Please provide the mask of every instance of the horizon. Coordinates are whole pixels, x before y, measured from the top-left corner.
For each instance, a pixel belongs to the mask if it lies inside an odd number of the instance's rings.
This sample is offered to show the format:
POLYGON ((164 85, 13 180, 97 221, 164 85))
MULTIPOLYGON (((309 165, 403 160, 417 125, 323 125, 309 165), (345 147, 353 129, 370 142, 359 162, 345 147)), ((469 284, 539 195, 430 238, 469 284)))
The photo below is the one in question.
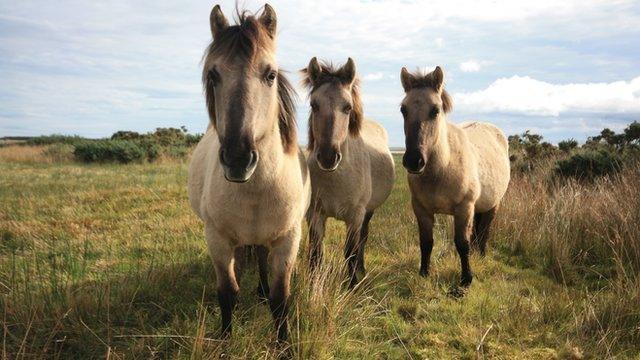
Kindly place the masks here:
MULTIPOLYGON (((328 6, 308 1, 296 2, 270 1, 278 16, 278 61, 298 90, 297 115, 300 138, 306 140, 308 105, 306 94, 299 85, 298 70, 305 67, 313 56, 340 64, 353 56, 362 82, 365 116, 381 123, 389 134, 389 145, 396 148, 405 146, 399 105, 403 95, 399 77, 401 67, 430 69, 442 64, 447 75, 447 88, 454 98, 454 108, 448 119, 456 124, 468 120, 492 121, 509 136, 530 130, 552 143, 571 138, 583 143, 606 127, 618 133, 640 116, 640 4, 630 0, 610 1, 527 2, 418 1, 350 1, 328 6)), ((66 134, 94 138, 106 137, 121 129, 146 133, 158 127, 186 127, 193 133, 203 133, 208 123, 200 81, 202 55, 211 38, 208 16, 214 3, 173 4, 164 0, 149 5, 119 1, 108 4, 65 2, 0 3, 0 76, 5 80, 0 92, 0 137, 66 134)), ((235 1, 220 1, 224 14, 231 19, 235 10, 235 1)), ((245 9, 260 12, 264 2, 246 1, 245 9)))

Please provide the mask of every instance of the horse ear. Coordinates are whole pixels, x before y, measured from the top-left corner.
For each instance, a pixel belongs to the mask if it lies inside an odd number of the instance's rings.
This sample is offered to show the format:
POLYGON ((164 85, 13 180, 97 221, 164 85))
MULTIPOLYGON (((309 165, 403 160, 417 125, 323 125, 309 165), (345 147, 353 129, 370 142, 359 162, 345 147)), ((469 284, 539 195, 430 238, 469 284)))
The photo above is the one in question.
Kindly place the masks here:
POLYGON ((409 73, 409 71, 405 68, 407 67, 402 67, 400 76, 401 80, 401 83, 405 92, 408 92, 412 87, 413 79, 413 75, 409 73))
POLYGON ((436 66, 435 70, 433 71, 434 83, 434 87, 436 91, 441 92, 443 88, 445 75, 444 72, 440 66, 436 66))
POLYGON ((229 23, 224 15, 221 10, 220 5, 216 5, 212 10, 210 16, 210 25, 213 39, 215 40, 222 31, 229 27, 229 23))
POLYGON ((346 84, 351 84, 354 82, 356 75, 356 68, 355 63, 353 59, 349 57, 346 63, 342 67, 339 71, 339 76, 342 81, 346 84))
POLYGON ((276 34, 277 23, 277 19, 275 11, 269 4, 265 4, 263 12, 259 19, 259 20, 267 30, 271 38, 275 38, 276 34))
POLYGON ((308 66, 306 70, 308 77, 312 85, 315 85, 319 79, 322 73, 322 69, 317 59, 317 57, 313 57, 310 61, 308 66))

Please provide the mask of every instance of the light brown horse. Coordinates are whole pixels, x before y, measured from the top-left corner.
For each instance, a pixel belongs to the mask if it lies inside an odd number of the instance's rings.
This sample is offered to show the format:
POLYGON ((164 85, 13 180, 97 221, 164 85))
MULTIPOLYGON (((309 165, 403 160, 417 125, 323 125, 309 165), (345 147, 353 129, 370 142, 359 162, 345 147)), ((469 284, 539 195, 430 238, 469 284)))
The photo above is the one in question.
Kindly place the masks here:
POLYGON ((461 286, 466 287, 472 283, 472 274, 469 262, 469 245, 471 238, 481 252, 485 253, 489 227, 495 215, 501 200, 507 189, 510 177, 510 166, 508 154, 508 142, 501 130, 491 124, 478 122, 463 123, 459 126, 447 121, 447 115, 452 109, 452 100, 444 88, 444 72, 439 66, 433 72, 426 74, 412 74, 402 67, 401 80, 405 93, 401 107, 406 138, 406 151, 403 158, 403 165, 408 171, 408 181, 412 196, 412 206, 419 225, 421 256, 420 275, 428 276, 433 240, 434 213, 454 215, 454 241, 461 260, 461 286))
POLYGON ((350 57, 345 65, 337 69, 327 64, 320 64, 315 57, 303 71, 303 81, 310 91, 311 114, 309 120, 309 154, 307 162, 309 167, 312 185, 312 202, 307 215, 310 228, 310 264, 313 270, 322 260, 322 242, 327 217, 333 217, 345 222, 347 226, 347 236, 344 255, 347 261, 351 288, 357 284, 356 270, 364 271, 364 247, 368 237, 369 224, 374 212, 389 197, 394 181, 394 162, 388 147, 386 132, 382 126, 370 120, 364 119, 358 79, 354 62, 350 57))
MULTIPOLYGON (((270 307, 275 320, 278 340, 287 340, 287 308, 291 276, 299 245, 302 221, 308 207, 310 195, 310 183, 304 155, 297 145, 292 88, 278 67, 275 57, 276 13, 266 4, 260 18, 240 13, 238 25, 230 26, 218 5, 213 8, 210 19, 213 42, 206 51, 203 72, 203 82, 211 126, 194 151, 189 170, 188 190, 191 206, 204 222, 206 242, 216 271, 218 299, 221 309, 223 335, 230 335, 232 311, 239 289, 234 268, 236 248, 248 245, 258 245, 270 250, 273 282, 269 292, 270 307)), ((261 252, 260 261, 261 289, 267 289, 266 254, 261 252)))

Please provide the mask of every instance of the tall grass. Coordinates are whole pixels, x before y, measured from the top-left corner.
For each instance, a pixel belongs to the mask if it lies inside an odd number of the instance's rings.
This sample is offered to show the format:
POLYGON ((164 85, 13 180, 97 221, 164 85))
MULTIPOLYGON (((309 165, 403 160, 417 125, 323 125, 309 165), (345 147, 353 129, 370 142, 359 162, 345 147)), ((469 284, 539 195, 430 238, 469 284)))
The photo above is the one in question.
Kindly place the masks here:
POLYGON ((618 341, 628 344, 640 344, 640 229, 640 163, 636 162, 627 166, 623 172, 591 182, 580 182, 575 180, 555 181, 549 179, 547 169, 543 166, 532 174, 516 174, 501 208, 501 214, 495 228, 497 245, 516 262, 539 270, 559 283, 583 289, 586 294, 582 306, 584 307, 576 319, 580 333, 586 337, 594 337, 609 350, 618 341))

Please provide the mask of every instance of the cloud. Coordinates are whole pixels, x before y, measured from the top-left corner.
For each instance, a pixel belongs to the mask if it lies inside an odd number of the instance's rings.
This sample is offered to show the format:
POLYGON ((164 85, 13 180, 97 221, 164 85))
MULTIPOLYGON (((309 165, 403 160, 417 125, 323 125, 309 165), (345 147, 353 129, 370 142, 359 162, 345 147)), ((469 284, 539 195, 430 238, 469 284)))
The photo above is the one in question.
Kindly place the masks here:
POLYGON ((473 92, 463 92, 454 94, 456 101, 461 109, 466 112, 483 113, 496 113, 547 116, 556 117, 566 113, 607 114, 623 114, 640 115, 640 76, 628 81, 617 81, 609 83, 584 83, 554 84, 534 79, 527 76, 513 76, 508 78, 501 78, 495 81, 485 89, 473 92))
POLYGON ((469 60, 461 63, 460 63, 459 67, 461 71, 466 72, 476 72, 480 71, 481 67, 481 66, 480 62, 473 60, 469 60))
POLYGON ((380 80, 384 78, 384 73, 382 72, 376 72, 374 73, 370 73, 364 76, 363 79, 363 80, 368 81, 375 81, 380 80))
MULTIPOLYGON (((354 58, 362 78, 366 114, 382 123, 388 130, 393 144, 402 144, 402 127, 398 107, 403 93, 397 76, 402 65, 412 69, 422 64, 439 64, 448 70, 448 87, 452 92, 468 95, 468 113, 484 108, 487 100, 473 90, 486 88, 494 79, 509 79, 514 74, 528 73, 534 78, 559 83, 611 83, 613 79, 629 79, 637 75, 637 36, 640 32, 640 9, 634 0, 544 0, 525 2, 506 0, 381 0, 375 1, 347 0, 328 5, 317 1, 271 0, 278 16, 278 65, 289 72, 293 83, 298 84, 297 70, 305 66, 313 55, 342 64, 349 56, 354 58), (481 74, 457 70, 460 65, 476 58, 481 74), (490 59, 495 66, 488 67, 481 59, 490 59)), ((108 3, 67 0, 53 2, 39 1, 0 2, 0 135, 31 135, 54 132, 75 133, 87 136, 107 136, 114 131, 124 129, 147 131, 159 126, 187 126, 190 130, 203 131, 207 122, 200 81, 202 52, 211 39, 208 21, 212 3, 196 2, 112 0, 108 3)), ((220 0, 221 7, 232 23, 236 0, 220 0)), ((265 4, 263 0, 240 1, 240 6, 255 12, 265 4)), ((299 127, 306 127, 306 104, 302 95, 299 127)), ((541 128, 554 126, 547 118, 537 124, 541 128)), ((548 109, 532 106, 539 113, 553 113, 555 108, 548 109)), ((493 104, 493 109, 506 107, 493 104)))

